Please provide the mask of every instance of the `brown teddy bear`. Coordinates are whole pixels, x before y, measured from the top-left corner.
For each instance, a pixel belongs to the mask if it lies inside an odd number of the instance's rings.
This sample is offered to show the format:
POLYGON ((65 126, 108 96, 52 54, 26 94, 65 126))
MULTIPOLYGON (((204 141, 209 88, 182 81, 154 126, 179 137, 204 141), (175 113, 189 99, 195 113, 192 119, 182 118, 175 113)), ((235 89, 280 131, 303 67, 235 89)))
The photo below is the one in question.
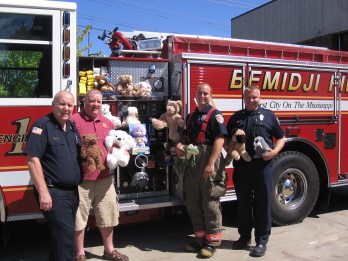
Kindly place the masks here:
POLYGON ((117 90, 122 96, 127 97, 132 96, 137 97, 141 96, 144 91, 145 90, 139 90, 133 82, 132 75, 121 75, 117 78, 120 83, 118 87, 117 86, 117 90))
POLYGON ((232 131, 232 138, 230 142, 226 148, 227 154, 225 160, 225 166, 228 166, 231 162, 233 160, 239 160, 241 156, 247 162, 251 161, 251 158, 245 149, 245 146, 246 138, 244 130, 236 128, 235 127, 232 131))
POLYGON ((95 169, 101 170, 105 169, 105 167, 102 163, 101 156, 105 155, 104 154, 101 149, 97 144, 99 137, 95 134, 85 134, 82 136, 82 140, 84 145, 81 149, 81 156, 88 164, 88 170, 92 172, 92 171, 97 170, 95 169))
POLYGON ((166 107, 166 112, 161 115, 159 119, 152 119, 152 123, 155 129, 160 130, 167 126, 169 126, 169 139, 174 140, 172 141, 177 141, 180 139, 180 135, 178 132, 178 127, 184 127, 184 121, 179 113, 181 109, 182 103, 181 101, 176 101, 168 100, 166 107))
POLYGON ((107 74, 102 74, 100 75, 96 75, 95 78, 95 88, 101 91, 114 91, 116 89, 114 85, 105 78, 109 75, 107 74))

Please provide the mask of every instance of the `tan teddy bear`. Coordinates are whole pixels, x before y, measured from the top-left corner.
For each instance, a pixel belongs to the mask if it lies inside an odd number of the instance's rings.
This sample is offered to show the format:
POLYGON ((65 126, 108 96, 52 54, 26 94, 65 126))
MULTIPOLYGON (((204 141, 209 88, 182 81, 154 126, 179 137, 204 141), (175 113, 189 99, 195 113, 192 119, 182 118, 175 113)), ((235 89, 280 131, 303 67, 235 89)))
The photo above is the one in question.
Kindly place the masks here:
POLYGON ((168 100, 166 107, 166 112, 161 115, 159 119, 152 119, 152 123, 155 129, 160 130, 167 126, 169 126, 169 139, 174 140, 172 141, 177 141, 180 139, 180 135, 178 132, 178 127, 184 127, 184 121, 179 113, 181 109, 182 103, 181 101, 176 101, 168 100))
POLYGON ((82 140, 84 145, 81 149, 81 156, 88 164, 88 170, 92 172, 92 171, 97 170, 95 169, 101 170, 105 169, 105 167, 102 163, 101 156, 105 155, 104 154, 100 147, 97 144, 98 140, 98 136, 95 134, 85 134, 82 136, 82 140))
POLYGON ((117 86, 117 90, 122 96, 127 97, 131 96, 138 97, 145 91, 143 90, 139 90, 133 82, 133 80, 132 75, 121 75, 117 78, 120 83, 118 87, 117 86))
POLYGON ((227 148, 226 147, 227 154, 225 160, 225 166, 228 166, 231 162, 233 160, 239 160, 241 156, 247 162, 251 161, 251 158, 245 149, 245 145, 246 139, 245 133, 242 129, 234 128, 232 131, 232 138, 227 148))
POLYGON ((109 75, 105 74, 101 74, 103 75, 96 75, 95 78, 95 88, 101 91, 114 91, 116 89, 114 85, 105 78, 109 75))

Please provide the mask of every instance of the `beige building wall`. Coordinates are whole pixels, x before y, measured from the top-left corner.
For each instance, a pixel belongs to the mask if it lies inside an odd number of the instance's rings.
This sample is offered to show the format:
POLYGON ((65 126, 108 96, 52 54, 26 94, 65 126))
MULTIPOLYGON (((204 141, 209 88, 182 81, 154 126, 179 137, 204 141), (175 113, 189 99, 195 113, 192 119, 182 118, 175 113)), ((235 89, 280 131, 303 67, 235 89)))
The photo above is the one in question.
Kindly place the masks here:
POLYGON ((274 0, 262 6, 237 17, 232 19, 232 37, 236 38, 287 43, 300 43, 312 45, 323 46, 338 50, 343 45, 348 52, 348 0, 274 0))

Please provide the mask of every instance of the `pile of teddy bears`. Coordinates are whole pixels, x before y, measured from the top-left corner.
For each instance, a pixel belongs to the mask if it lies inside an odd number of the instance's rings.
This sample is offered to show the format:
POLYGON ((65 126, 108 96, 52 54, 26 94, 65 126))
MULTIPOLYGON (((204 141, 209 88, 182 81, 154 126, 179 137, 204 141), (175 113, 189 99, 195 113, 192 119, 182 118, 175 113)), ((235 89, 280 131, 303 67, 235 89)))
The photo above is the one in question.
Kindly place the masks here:
POLYGON ((124 97, 150 97, 151 95, 151 91, 152 89, 150 84, 146 82, 140 82, 136 84, 133 83, 133 79, 132 75, 120 75, 118 78, 119 84, 116 91, 124 97))
POLYGON ((142 97, 147 98, 151 96, 152 88, 149 83, 144 81, 134 84, 132 75, 120 75, 117 79, 120 84, 116 87, 112 84, 109 76, 106 72, 102 74, 95 74, 91 76, 94 80, 94 84, 95 88, 103 92, 115 92, 120 95, 124 97, 142 97))

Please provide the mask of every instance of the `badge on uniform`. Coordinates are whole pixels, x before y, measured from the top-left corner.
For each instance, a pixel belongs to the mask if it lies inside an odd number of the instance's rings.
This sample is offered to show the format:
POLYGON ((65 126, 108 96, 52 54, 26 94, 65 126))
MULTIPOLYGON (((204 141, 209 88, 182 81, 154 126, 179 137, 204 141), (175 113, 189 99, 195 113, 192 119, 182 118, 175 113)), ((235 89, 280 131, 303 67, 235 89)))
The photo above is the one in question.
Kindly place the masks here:
POLYGON ((260 121, 263 121, 264 117, 264 115, 260 114, 259 117, 260 121))
POLYGON ((223 124, 224 122, 224 118, 222 114, 219 114, 215 115, 215 117, 218 123, 223 124))
POLYGON ((33 127, 32 132, 32 133, 36 134, 41 135, 43 130, 42 129, 37 127, 33 127))

